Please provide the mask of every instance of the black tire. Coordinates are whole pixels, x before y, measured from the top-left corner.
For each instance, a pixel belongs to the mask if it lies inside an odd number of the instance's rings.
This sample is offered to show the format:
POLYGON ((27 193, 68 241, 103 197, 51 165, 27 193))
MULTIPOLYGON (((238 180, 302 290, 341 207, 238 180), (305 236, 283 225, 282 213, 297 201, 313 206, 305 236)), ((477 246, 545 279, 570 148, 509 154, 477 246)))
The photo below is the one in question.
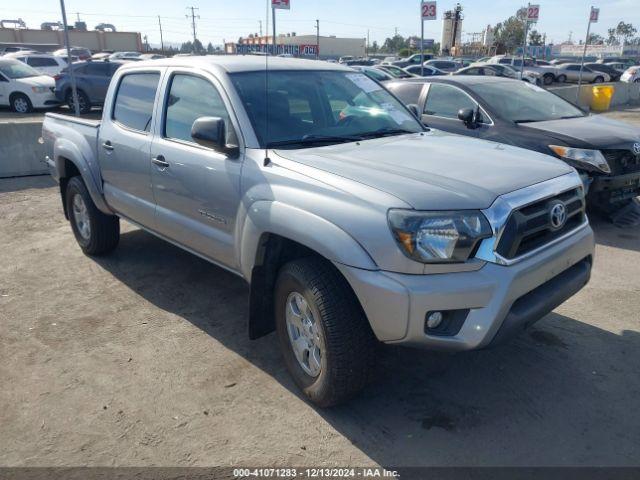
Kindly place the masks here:
POLYGON ((352 398, 368 383, 373 373, 377 342, 366 317, 355 295, 346 281, 333 265, 319 258, 312 257, 293 261, 283 266, 280 271, 275 285, 274 304, 277 331, 285 363, 295 382, 311 402, 321 407, 333 406, 352 398), (320 372, 315 377, 304 371, 295 354, 289 335, 286 318, 287 300, 296 292, 302 295, 319 327, 319 334, 323 335, 324 345, 320 372))
MULTIPOLYGON (((89 98, 86 93, 82 90, 78 89, 77 92, 79 105, 79 109, 81 114, 88 114, 91 110, 91 104, 89 98)), ((75 111, 75 107, 73 99, 73 94, 70 89, 66 96, 66 103, 71 111, 75 111)))
POLYGON ((119 241, 120 233, 119 219, 117 216, 107 215, 98 210, 93 202, 81 177, 75 176, 69 181, 66 188, 65 197, 66 207, 73 232, 78 243, 85 254, 95 256, 103 255, 115 249, 119 241), (76 202, 76 195, 80 197, 86 209, 86 218, 88 218, 88 235, 82 235, 81 230, 86 234, 86 230, 82 229, 82 223, 79 219, 80 215, 76 215, 74 211, 74 202, 76 202))
POLYGON ((598 77, 594 78, 593 83, 602 83, 604 82, 604 78, 600 76, 596 76, 598 77))
POLYGON ((546 85, 551 85, 554 81, 554 75, 550 73, 548 73, 543 75, 543 84, 546 85))
POLYGON ((33 111, 33 106, 31 101, 26 94, 18 93, 13 93, 10 98, 10 104, 11 110, 15 112, 24 114, 29 113, 33 111))
POLYGON ((559 83, 565 83, 567 79, 566 75, 560 74, 562 75, 560 75, 556 77, 556 81, 559 83))

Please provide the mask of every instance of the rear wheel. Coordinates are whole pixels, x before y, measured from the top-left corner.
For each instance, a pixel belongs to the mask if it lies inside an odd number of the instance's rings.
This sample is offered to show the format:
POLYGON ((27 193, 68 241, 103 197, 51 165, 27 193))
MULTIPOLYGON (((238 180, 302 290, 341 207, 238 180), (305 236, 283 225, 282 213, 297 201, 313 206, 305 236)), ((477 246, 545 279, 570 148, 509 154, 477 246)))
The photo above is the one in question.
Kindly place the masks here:
POLYGON ((550 85, 553 83, 554 79, 554 75, 550 73, 548 73, 543 75, 543 84, 546 85, 550 85))
POLYGON ((604 78, 600 76, 599 76, 595 78, 593 82, 596 83, 602 83, 604 82, 604 78))
MULTIPOLYGON (((81 90, 77 90, 78 101, 80 113, 85 114, 91 112, 91 106, 90 101, 86 93, 81 90)), ((73 98, 73 94, 72 91, 69 91, 66 96, 66 102, 70 110, 75 111, 75 106, 73 98)))
POLYGON ((566 75, 562 74, 557 77, 556 80, 559 83, 565 83, 567 79, 566 75))
POLYGON ((25 94, 20 93, 16 93, 11 96, 10 104, 13 111, 24 114, 32 112, 33 110, 32 102, 30 100, 25 94))
POLYGON ((367 383, 373 370, 376 341, 367 319, 348 283, 330 263, 318 258, 307 258, 293 261, 282 267, 276 282, 274 299, 277 331, 285 363, 295 382, 312 402, 321 407, 333 406, 347 400, 359 392, 367 383))
POLYGON ((84 253, 90 255, 101 255, 111 251, 118 245, 120 233, 119 220, 117 216, 107 215, 99 211, 92 200, 81 177, 76 176, 69 181, 66 188, 65 197, 67 211, 74 235, 84 253))

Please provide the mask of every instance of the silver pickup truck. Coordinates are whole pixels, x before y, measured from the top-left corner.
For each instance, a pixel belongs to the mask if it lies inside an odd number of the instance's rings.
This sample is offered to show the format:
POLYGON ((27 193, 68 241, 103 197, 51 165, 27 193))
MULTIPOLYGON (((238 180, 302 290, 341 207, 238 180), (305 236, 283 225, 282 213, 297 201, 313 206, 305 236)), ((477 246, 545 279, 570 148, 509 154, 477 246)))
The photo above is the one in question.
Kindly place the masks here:
POLYGON ((133 63, 119 69, 110 84, 101 123, 48 113, 42 131, 51 175, 59 182, 64 212, 83 251, 89 255, 106 254, 117 246, 121 218, 244 278, 250 284, 249 335, 254 339, 276 330, 287 367, 306 396, 321 407, 337 404, 358 392, 372 375, 378 342, 452 351, 478 349, 496 345, 539 319, 581 289, 589 280, 595 241, 586 216, 582 182, 571 166, 539 153, 427 129, 394 96, 366 76, 340 65, 293 59, 224 56, 220 57, 189 57, 133 63))

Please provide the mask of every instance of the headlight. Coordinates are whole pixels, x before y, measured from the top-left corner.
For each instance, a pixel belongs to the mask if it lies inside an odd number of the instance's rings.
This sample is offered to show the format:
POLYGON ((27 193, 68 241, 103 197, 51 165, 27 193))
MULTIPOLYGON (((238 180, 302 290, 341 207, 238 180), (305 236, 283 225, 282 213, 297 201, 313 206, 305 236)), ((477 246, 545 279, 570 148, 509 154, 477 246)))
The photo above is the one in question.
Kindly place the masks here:
POLYGON ((592 150, 575 148, 553 145, 549 145, 550 149, 559 156, 564 159, 571 160, 583 164, 589 165, 605 173, 611 173, 611 169, 607 161, 599 150, 592 150))
POLYGON ((50 90, 49 89, 48 87, 32 87, 32 91, 35 93, 45 93, 50 90))
POLYGON ((480 211, 457 211, 419 212, 412 210, 390 210, 388 216, 389 225, 400 248, 407 257, 420 262, 427 263, 463 262, 469 259, 479 241, 492 235, 492 230, 487 220, 480 211))

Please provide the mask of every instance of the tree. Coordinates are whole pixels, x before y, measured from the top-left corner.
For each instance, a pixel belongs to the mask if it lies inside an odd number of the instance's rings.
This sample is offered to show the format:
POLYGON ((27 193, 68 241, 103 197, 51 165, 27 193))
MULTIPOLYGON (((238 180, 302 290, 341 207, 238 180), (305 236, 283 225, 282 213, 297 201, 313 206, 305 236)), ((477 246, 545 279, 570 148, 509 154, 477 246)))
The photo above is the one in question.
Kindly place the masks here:
POLYGON ((208 54, 213 54, 215 50, 211 42, 209 42, 207 46, 206 50, 208 54))
POLYGON ((390 53, 396 53, 401 49, 406 47, 406 42, 405 38, 398 34, 390 38, 385 39, 385 41, 381 50, 390 53))
POLYGON ((371 50, 373 54, 375 54, 377 53, 379 49, 379 45, 378 45, 377 41, 374 40, 371 46, 371 50))
POLYGON ((191 41, 183 42, 180 48, 180 53, 191 53, 193 50, 193 45, 191 41))
POLYGON ((617 26, 615 31, 617 36, 618 36, 619 44, 623 45, 627 45, 630 39, 637 33, 637 29, 630 23, 624 23, 622 20, 617 26))
POLYGON ((542 46, 543 44, 542 34, 541 34, 535 29, 534 29, 529 32, 529 45, 536 46, 542 46))
POLYGON ((523 7, 524 8, 519 8, 515 15, 510 17, 504 21, 497 24, 494 31, 496 47, 499 52, 503 53, 512 51, 523 44, 527 9, 523 7))
POLYGON ((602 45, 606 42, 605 41, 604 37, 598 34, 592 33, 591 33, 588 38, 587 43, 591 45, 602 45))
POLYGON ((194 52, 199 54, 206 50, 204 48, 204 47, 201 42, 201 41, 196 38, 193 43, 193 48, 194 52))

